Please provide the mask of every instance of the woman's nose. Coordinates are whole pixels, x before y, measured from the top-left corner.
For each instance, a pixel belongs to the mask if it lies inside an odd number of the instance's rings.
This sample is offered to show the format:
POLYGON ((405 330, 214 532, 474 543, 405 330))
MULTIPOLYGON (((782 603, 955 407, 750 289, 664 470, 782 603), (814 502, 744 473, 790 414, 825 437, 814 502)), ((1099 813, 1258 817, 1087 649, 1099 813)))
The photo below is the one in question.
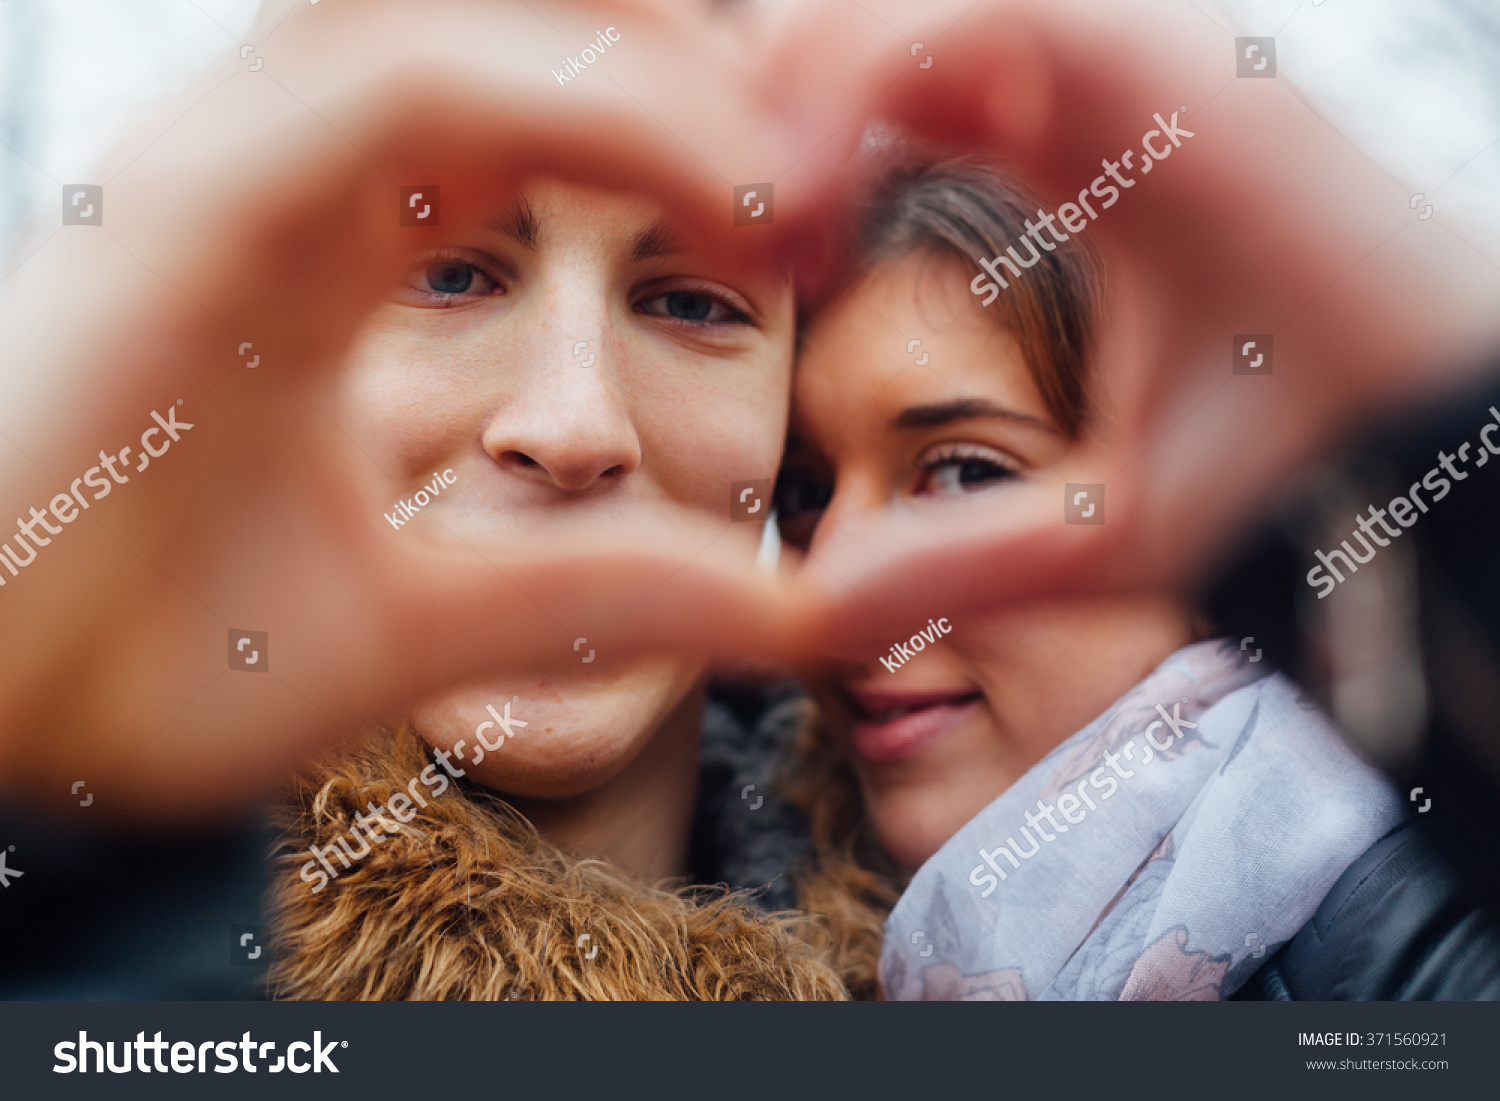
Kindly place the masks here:
POLYGON ((836 470, 835 489, 814 530, 809 552, 813 554, 836 554, 852 544, 858 544, 880 519, 889 501, 877 475, 856 465, 846 465, 836 470))

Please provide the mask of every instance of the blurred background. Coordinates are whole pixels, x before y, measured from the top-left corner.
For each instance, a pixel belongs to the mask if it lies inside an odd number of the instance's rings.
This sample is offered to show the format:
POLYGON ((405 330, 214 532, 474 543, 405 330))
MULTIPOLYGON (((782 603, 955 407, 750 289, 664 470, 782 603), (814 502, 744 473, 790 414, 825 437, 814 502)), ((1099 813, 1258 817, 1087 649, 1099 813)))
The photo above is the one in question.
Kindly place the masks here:
MULTIPOLYGON (((1184 0, 1181 6, 1225 29, 1225 71, 1230 74, 1233 35, 1276 37, 1279 80, 1346 138, 1427 204, 1437 219, 1500 265, 1500 6, 1489 0, 1184 0)), ((101 157, 127 121, 202 66, 235 55, 250 33, 259 0, 0 0, 0 279, 17 270, 26 257, 16 249, 26 225, 45 232, 60 223, 62 185, 94 182, 101 157)), ((897 25, 923 5, 871 2, 868 7, 897 25)), ((797 0, 767 0, 776 9, 794 8, 797 0)))

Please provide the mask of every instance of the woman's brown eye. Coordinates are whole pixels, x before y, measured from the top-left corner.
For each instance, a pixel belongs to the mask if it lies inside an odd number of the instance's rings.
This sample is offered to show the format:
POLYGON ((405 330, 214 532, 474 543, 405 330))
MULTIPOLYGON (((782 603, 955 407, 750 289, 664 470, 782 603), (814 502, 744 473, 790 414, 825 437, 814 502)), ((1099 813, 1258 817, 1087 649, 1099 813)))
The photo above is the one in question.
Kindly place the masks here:
POLYGON ((938 470, 935 480, 941 486, 951 491, 971 487, 979 486, 1014 476, 1011 470, 987 460, 972 458, 952 461, 938 470))
POLYGON ((1019 471, 991 450, 959 446, 955 448, 945 448, 919 461, 919 477, 913 492, 919 496, 958 496, 979 491, 1018 477, 1019 471))
POLYGON ((834 489, 830 479, 808 472, 784 468, 778 477, 774 492, 774 501, 780 533, 784 543, 804 550, 810 545, 813 534, 822 515, 831 501, 834 489))
POLYGON ((783 473, 776 484, 775 497, 778 511, 787 515, 800 515, 806 513, 824 511, 831 500, 833 489, 827 482, 814 476, 783 473))

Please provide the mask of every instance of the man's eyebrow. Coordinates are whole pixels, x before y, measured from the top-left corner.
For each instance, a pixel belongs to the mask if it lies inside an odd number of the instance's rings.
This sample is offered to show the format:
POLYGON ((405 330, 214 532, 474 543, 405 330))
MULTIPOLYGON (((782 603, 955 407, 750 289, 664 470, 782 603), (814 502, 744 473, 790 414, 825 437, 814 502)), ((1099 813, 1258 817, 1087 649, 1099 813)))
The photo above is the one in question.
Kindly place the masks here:
POLYGON ((630 263, 637 263, 675 253, 680 250, 680 244, 675 236, 663 221, 658 221, 635 236, 630 253, 630 263))
POLYGON ((534 251, 537 246, 540 225, 539 220, 534 211, 523 198, 518 201, 509 213, 487 224, 487 228, 501 232, 529 251, 534 251))
POLYGON ((951 401, 913 406, 903 410, 891 419, 890 426, 895 429, 911 429, 941 426, 954 421, 975 418, 996 418, 1034 425, 1051 432, 1057 432, 1049 423, 1041 418, 1004 407, 984 398, 959 398, 951 401))

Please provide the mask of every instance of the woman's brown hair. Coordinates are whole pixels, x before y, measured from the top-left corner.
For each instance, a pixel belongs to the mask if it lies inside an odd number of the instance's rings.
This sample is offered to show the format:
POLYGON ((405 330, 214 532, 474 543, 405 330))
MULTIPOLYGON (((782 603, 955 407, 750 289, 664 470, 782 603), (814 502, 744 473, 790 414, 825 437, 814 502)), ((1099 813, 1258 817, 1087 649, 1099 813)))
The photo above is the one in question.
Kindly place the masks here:
MULTIPOLYGON (((890 138, 863 162, 849 226, 840 250, 838 295, 862 281, 872 270, 916 254, 965 262, 978 285, 993 279, 980 264, 1013 251, 1045 212, 1043 205, 995 164, 975 155, 937 157, 890 138)), ((996 264, 1009 283, 985 309, 994 313, 996 324, 1016 338, 1031 375, 1057 427, 1071 438, 1078 436, 1087 418, 1088 357, 1103 287, 1101 267, 1096 252, 1074 234, 1061 243, 1038 227, 1032 238, 1044 244, 1019 250, 1040 257, 1018 275, 1002 264, 996 264)))
MULTIPOLYGON (((975 156, 936 157, 888 140, 868 161, 839 263, 843 277, 830 298, 845 293, 879 267, 917 255, 964 263, 975 276, 971 289, 991 279, 979 261, 993 260, 1028 234, 1028 223, 1045 213, 1040 204, 993 164, 975 156)), ((787 787, 807 815, 818 856, 798 881, 800 906, 822 918, 825 944, 854 998, 879 998, 878 963, 884 922, 905 884, 905 876, 881 849, 870 828, 852 762, 816 716, 805 727, 787 787)), ((1080 435, 1090 414, 1087 393, 1089 354, 1103 287, 1098 255, 1078 238, 1053 242, 1038 229, 1032 240, 1047 239, 1055 247, 1034 249, 1040 257, 995 296, 989 307, 997 324, 1013 336, 1055 424, 1071 439, 1080 435)))

